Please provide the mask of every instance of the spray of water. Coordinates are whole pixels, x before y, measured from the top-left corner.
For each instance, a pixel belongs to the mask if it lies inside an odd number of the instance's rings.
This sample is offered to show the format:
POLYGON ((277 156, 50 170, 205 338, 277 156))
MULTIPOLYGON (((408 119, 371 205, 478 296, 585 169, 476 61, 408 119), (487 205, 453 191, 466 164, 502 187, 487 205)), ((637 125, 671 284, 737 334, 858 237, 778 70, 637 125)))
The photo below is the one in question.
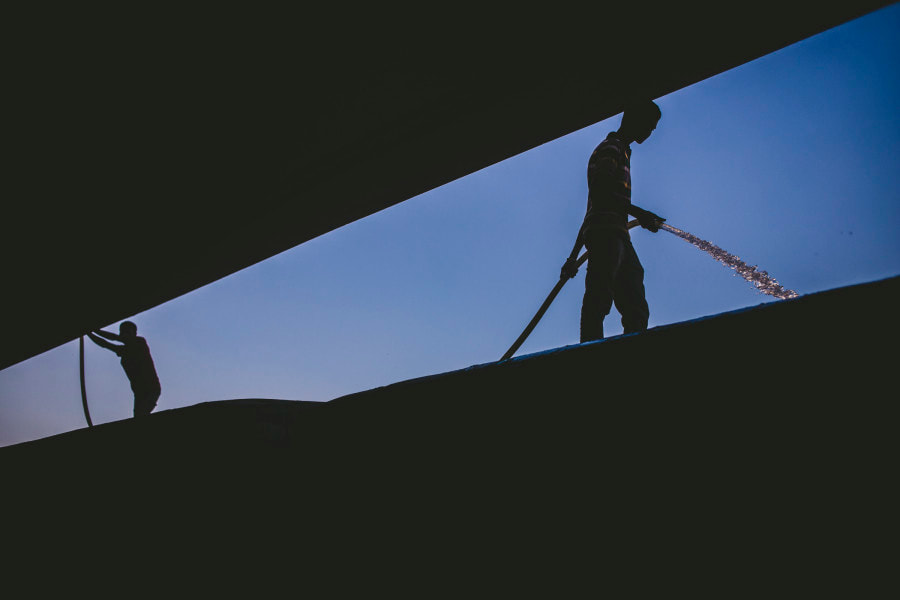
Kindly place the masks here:
POLYGON ((691 234, 663 223, 659 227, 673 234, 707 253, 720 263, 734 270, 736 274, 740 276, 753 285, 762 293, 781 299, 795 298, 799 294, 782 286, 765 271, 759 271, 756 266, 748 265, 738 257, 709 242, 691 234))

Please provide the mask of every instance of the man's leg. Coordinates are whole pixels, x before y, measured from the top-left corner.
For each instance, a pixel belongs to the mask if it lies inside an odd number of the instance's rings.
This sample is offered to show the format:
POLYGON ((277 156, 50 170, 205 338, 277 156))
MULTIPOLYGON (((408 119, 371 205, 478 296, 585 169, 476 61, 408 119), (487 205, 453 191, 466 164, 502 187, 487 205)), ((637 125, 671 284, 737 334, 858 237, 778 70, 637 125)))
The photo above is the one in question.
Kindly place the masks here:
POLYGON ((649 317, 649 308, 645 298, 644 271, 631 242, 624 242, 622 261, 614 282, 614 296, 616 308, 621 315, 624 334, 643 331, 647 329, 649 317))
POLYGON ((588 252, 588 261, 585 282, 585 293, 583 299, 581 315, 580 342, 585 342, 603 338, 603 320, 610 311, 614 296, 614 281, 622 256, 623 245, 619 234, 612 230, 596 229, 587 231, 584 242, 588 252))

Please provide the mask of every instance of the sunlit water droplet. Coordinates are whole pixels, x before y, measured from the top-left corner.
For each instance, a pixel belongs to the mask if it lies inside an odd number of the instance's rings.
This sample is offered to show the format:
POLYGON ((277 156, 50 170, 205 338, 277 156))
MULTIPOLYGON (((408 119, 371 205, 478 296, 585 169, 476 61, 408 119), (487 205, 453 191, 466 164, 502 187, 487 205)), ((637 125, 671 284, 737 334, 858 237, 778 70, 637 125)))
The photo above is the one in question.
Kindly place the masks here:
POLYGON ((785 299, 798 297, 797 293, 783 287, 765 271, 759 271, 756 266, 748 265, 738 257, 705 240, 684 231, 663 223, 661 228, 681 238, 712 256, 715 260, 732 269, 739 275, 754 286, 762 293, 773 296, 779 299, 785 299))

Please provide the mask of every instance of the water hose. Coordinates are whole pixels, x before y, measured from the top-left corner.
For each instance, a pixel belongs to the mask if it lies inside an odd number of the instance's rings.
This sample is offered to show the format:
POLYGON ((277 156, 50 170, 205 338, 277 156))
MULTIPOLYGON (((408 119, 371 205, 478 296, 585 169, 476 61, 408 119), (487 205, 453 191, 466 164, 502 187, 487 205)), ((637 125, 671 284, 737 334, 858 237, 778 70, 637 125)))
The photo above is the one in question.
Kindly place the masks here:
MULTIPOLYGON (((562 275, 559 280, 544 301, 534 316, 520 335, 501 358, 501 361, 511 358, 514 354, 524 342, 541 319, 544 314, 569 278, 562 275)), ((580 267, 583 263, 587 261, 588 255, 587 250, 577 259, 576 268, 580 267)), ((631 229, 639 224, 638 220, 633 220, 627 223, 627 229, 631 229)))
MULTIPOLYGON (((738 257, 709 242, 691 234, 661 222, 658 227, 673 234, 708 254, 719 263, 731 269, 738 275, 754 286, 760 292, 781 299, 798 298, 797 292, 784 287, 765 271, 761 271, 754 265, 749 265, 738 257)), ((560 279, 520 336, 507 351, 500 360, 507 360, 515 353, 537 324, 565 283, 569 278, 561 273, 560 279)), ((576 260, 576 271, 587 259, 587 251, 576 260)), ((627 225, 628 230, 639 224, 637 220, 632 220, 627 225)), ((570 259, 574 258, 575 248, 570 259)))
POLYGON ((86 393, 85 376, 85 361, 84 340, 84 336, 81 336, 79 342, 79 359, 80 381, 81 392, 84 414, 89 427, 93 426, 89 412, 86 393))

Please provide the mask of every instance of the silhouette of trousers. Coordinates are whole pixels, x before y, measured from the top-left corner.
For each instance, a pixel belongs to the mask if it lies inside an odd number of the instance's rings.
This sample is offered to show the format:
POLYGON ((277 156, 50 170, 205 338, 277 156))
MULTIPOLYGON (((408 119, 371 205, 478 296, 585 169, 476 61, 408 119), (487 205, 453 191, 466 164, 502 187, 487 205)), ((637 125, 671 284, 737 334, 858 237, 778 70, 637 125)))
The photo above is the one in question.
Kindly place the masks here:
POLYGON ((584 342, 603 338, 603 321, 614 303, 621 316, 625 334, 647 330, 649 310, 645 297, 644 270, 629 238, 618 230, 594 227, 585 232, 585 244, 588 254, 588 260, 581 316, 580 339, 584 342))
POLYGON ((149 415, 156 406, 159 397, 162 391, 158 388, 151 388, 144 390, 134 390, 134 417, 145 416, 149 415))

